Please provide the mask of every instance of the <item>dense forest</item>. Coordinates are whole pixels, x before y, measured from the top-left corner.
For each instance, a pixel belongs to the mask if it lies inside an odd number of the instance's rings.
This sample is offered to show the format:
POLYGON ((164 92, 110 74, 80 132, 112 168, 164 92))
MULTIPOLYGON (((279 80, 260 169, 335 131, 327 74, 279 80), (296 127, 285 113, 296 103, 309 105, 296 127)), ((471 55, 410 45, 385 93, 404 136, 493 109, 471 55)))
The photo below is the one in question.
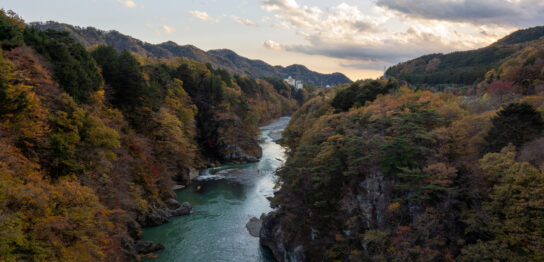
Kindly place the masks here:
POLYGON ((174 199, 173 185, 189 183, 195 169, 224 163, 256 162, 262 153, 258 143, 258 125, 277 117, 290 114, 309 98, 306 89, 297 90, 277 79, 256 79, 241 75, 232 75, 224 70, 184 58, 163 59, 142 57, 127 51, 119 52, 110 46, 97 46, 87 50, 67 33, 51 30, 44 31, 28 26, 14 12, 0 10, 0 168, 0 261, 137 261, 142 227, 167 223, 169 217, 186 213, 188 209, 174 199))
MULTIPOLYGON (((544 51, 541 38, 536 40, 532 43, 484 73, 485 79, 465 89, 436 92, 404 83, 400 85, 395 79, 368 80, 329 89, 326 94, 311 99, 295 113, 283 134, 282 142, 288 149, 289 159, 279 171, 282 186, 271 202, 278 209, 264 217, 261 243, 271 248, 278 261, 542 261, 544 257, 544 120, 544 51)), ((505 38, 510 43, 521 42, 512 40, 533 30, 526 30, 505 38)))

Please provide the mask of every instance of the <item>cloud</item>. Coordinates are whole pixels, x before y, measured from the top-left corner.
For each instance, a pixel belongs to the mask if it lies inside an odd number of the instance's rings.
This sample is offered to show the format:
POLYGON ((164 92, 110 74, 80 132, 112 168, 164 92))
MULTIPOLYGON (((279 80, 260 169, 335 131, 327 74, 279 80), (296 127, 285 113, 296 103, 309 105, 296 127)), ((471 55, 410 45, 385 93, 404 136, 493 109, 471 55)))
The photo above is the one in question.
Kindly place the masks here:
POLYGON ((257 24, 253 21, 249 19, 238 17, 234 15, 231 16, 234 21, 242 25, 249 26, 257 26, 257 24))
POLYGON ((175 28, 165 25, 163 25, 162 28, 166 33, 170 34, 176 30, 175 28))
POLYGON ((281 44, 278 43, 274 41, 270 40, 265 40, 267 41, 263 42, 263 45, 265 48, 277 51, 283 50, 284 49, 281 44))
MULTIPOLYGON (((274 50, 282 50, 314 55, 321 55, 342 60, 345 67, 372 69, 381 68, 385 65, 390 65, 425 54, 463 50, 478 48, 491 43, 516 28, 507 25, 489 24, 476 25, 468 21, 458 21, 442 20, 407 14, 383 5, 383 2, 392 0, 378 0, 382 5, 372 4, 370 8, 362 8, 344 3, 326 8, 312 7, 298 4, 295 0, 261 0, 261 8, 273 15, 274 25, 295 31, 297 35, 302 36, 306 43, 300 44, 289 44, 273 42, 269 40, 263 43, 266 48, 274 50)), ((399 3, 414 2, 417 0, 398 0, 399 3)), ((447 2, 447 0, 435 1, 438 2, 447 2)), ((465 0, 454 0, 461 3, 465 0)))
POLYGON ((377 5, 399 12, 404 15, 427 19, 432 19, 461 22, 469 22, 480 25, 483 24, 493 24, 517 26, 527 26, 532 25, 536 22, 544 20, 544 3, 540 0, 452 0, 430 1, 408 0, 378 0, 377 5))
POLYGON ((194 10, 192 11, 188 11, 189 14, 202 21, 207 22, 218 23, 221 18, 222 17, 217 18, 213 18, 205 12, 201 11, 194 10))
POLYGON ((347 68, 365 70, 384 70, 387 64, 385 63, 380 63, 375 61, 369 60, 354 61, 350 60, 342 60, 338 63, 340 67, 347 68))
POLYGON ((309 44, 297 45, 279 45, 285 50, 314 55, 319 55, 355 61, 363 62, 365 63, 350 63, 353 64, 367 64, 371 61, 383 63, 394 63, 400 60, 405 60, 417 55, 440 52, 451 47, 440 40, 439 36, 410 29, 404 32, 393 34, 390 39, 381 39, 374 41, 362 40, 358 41, 324 38, 317 36, 311 36, 307 38, 309 44))
POLYGON ((264 0, 261 7, 265 10, 271 12, 278 11, 275 16, 277 18, 283 20, 282 26, 283 25, 288 28, 296 27, 307 28, 312 28, 317 23, 322 12, 319 8, 315 7, 300 6, 293 0, 264 0))
POLYGON ((118 0, 117 2, 120 4, 125 6, 126 7, 133 8, 137 6, 135 2, 131 0, 118 0))
POLYGON ((372 17, 364 13, 355 6, 352 6, 345 3, 330 8, 325 12, 317 7, 311 7, 298 5, 295 0, 264 0, 262 3, 262 8, 267 11, 275 13, 274 17, 281 22, 278 24, 289 29, 294 29, 304 35, 308 33, 323 34, 331 33, 344 35, 353 34, 374 30, 382 18, 376 17, 372 17))

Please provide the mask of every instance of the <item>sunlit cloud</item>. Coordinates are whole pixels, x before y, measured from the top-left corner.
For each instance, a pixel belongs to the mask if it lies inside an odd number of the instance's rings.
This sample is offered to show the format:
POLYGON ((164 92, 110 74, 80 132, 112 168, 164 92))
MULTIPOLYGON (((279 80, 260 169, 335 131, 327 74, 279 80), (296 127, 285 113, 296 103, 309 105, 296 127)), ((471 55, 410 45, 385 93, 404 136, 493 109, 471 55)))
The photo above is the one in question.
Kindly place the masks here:
POLYGON ((279 51, 283 50, 283 49, 282 45, 274 41, 270 40, 267 40, 263 42, 263 45, 265 48, 277 51, 279 51))
MULTIPOLYGON (((298 4, 295 0, 261 0, 261 9, 273 14, 274 26, 295 30, 296 34, 303 37, 305 44, 286 44, 267 40, 262 45, 272 50, 282 50, 313 55, 320 55, 343 60, 341 66, 355 68, 376 69, 425 54, 431 53, 448 52, 478 48, 489 44, 517 28, 507 24, 489 23, 476 24, 470 19, 437 19, 431 16, 412 15, 407 11, 401 14, 401 8, 394 9, 392 3, 413 3, 412 7, 418 5, 423 8, 424 4, 417 4, 415 0, 378 0, 379 4, 373 4, 371 8, 362 8, 344 3, 326 8, 313 7, 298 4)), ((519 0, 520 3, 535 0, 519 0)), ((466 2, 459 0, 450 0, 454 2, 466 2)), ((483 9, 481 14, 488 14, 483 9)), ((490 2, 493 0, 485 0, 482 2, 490 2)), ((442 9, 438 12, 447 12, 442 9)), ((437 1, 443 3, 450 1, 437 1)), ((430 6, 437 4, 433 2, 430 6)))
POLYGON ((166 33, 170 34, 176 30, 175 28, 165 25, 163 25, 162 28, 166 33))
POLYGON ((238 16, 233 15, 231 16, 234 21, 242 25, 249 26, 256 26, 257 24, 253 21, 249 19, 245 18, 238 17, 238 16))
POLYGON ((210 22, 215 23, 219 22, 219 21, 221 17, 217 18, 213 18, 205 12, 201 11, 193 10, 192 11, 188 11, 189 14, 202 21, 206 22, 210 22))
POLYGON ((133 8, 137 6, 135 2, 131 0, 118 0, 117 2, 122 5, 126 7, 133 8))

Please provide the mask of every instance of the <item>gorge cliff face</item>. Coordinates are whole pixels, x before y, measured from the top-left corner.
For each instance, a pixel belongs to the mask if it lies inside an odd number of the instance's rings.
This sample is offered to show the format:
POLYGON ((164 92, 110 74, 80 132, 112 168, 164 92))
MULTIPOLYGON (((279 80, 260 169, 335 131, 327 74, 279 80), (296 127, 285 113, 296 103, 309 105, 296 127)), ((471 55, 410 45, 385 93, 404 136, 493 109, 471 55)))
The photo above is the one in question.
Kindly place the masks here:
MULTIPOLYGON (((455 95, 451 93, 436 93, 391 85, 393 80, 369 80, 355 83, 348 87, 336 87, 323 96, 310 100, 295 113, 283 134, 282 144, 288 147, 289 158, 278 172, 281 185, 271 202, 276 209, 264 218, 260 236, 262 245, 270 248, 278 261, 451 261, 536 260, 544 236, 538 223, 544 218, 544 213, 533 210, 542 201, 541 197, 528 193, 544 186, 544 173, 539 167, 544 161, 534 152, 543 142, 544 123, 542 119, 544 104, 533 99, 544 94, 541 90, 524 97, 521 88, 506 101, 490 92, 491 99, 486 96, 455 95), (511 126, 528 127, 513 130, 511 126), (519 227, 509 223, 523 223, 519 227), (529 240, 527 234, 536 237, 529 240)), ((493 84, 485 82, 466 92, 476 93, 486 89, 493 84)))

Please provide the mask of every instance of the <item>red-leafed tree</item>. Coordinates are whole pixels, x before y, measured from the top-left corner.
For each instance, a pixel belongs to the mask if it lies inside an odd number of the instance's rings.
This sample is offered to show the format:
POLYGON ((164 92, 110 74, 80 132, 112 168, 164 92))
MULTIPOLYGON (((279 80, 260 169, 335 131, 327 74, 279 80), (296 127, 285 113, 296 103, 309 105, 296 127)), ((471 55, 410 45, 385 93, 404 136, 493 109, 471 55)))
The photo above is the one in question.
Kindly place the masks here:
POLYGON ((515 91, 515 87, 513 83, 514 82, 499 81, 495 81, 488 87, 488 91, 490 95, 495 96, 499 98, 501 105, 503 101, 503 99, 505 96, 513 94, 515 91))

